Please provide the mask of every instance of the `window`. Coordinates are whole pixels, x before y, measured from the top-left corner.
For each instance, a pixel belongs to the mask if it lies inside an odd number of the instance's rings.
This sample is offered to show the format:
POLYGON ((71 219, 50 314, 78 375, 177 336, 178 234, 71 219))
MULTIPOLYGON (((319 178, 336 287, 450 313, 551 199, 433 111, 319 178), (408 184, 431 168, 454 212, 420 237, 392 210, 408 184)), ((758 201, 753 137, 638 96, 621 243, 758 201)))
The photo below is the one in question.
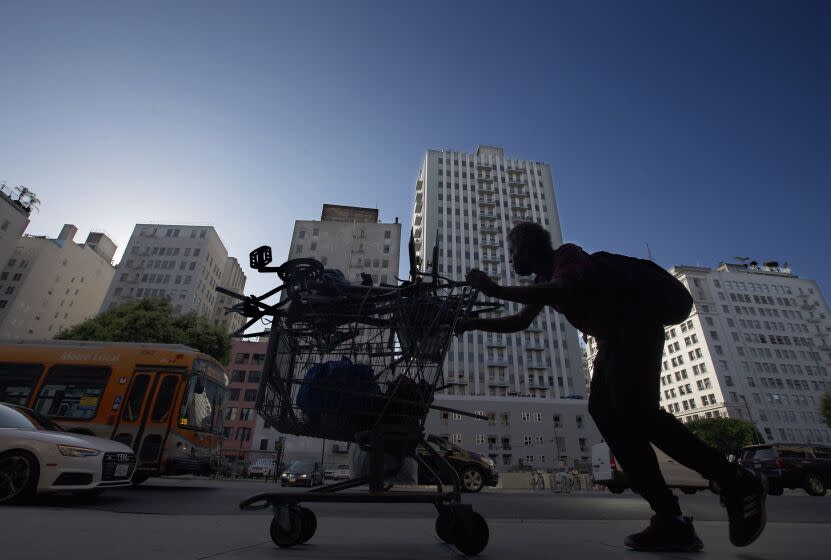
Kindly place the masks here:
POLYGON ((250 353, 238 353, 235 355, 235 359, 234 363, 237 364, 244 364, 248 363, 250 357, 250 353))
POLYGON ((34 407, 37 412, 54 417, 87 420, 93 418, 98 408, 103 391, 110 374, 109 368, 100 367, 68 366, 59 365, 51 368, 41 389, 34 407))
POLYGON ((231 382, 244 382, 245 378, 245 371, 239 370, 233 370, 231 378, 231 382))
POLYGON ((257 389, 247 389, 245 392, 244 396, 244 400, 247 401, 256 401, 257 393, 257 389))
POLYGON ((38 364, 16 364, 6 363, 0 365, 0 401, 12 404, 26 405, 35 384, 42 371, 43 367, 38 364))
POLYGON ((481 434, 477 434, 475 438, 475 442, 477 445, 481 445, 485 443, 485 435, 481 434))
POLYGON ((122 421, 130 422, 137 421, 140 417, 143 403, 149 386, 150 376, 146 374, 137 374, 134 378, 128 396, 123 405, 121 417, 122 421))
POLYGON ((237 428, 237 435, 236 439, 239 441, 249 441, 251 437, 251 429, 246 427, 237 428))
POLYGON ((455 433, 451 435, 450 441, 453 443, 459 445, 462 443, 462 434, 455 433))
POLYGON ((169 418, 169 416, 178 384, 178 376, 174 375, 166 375, 162 381, 157 392, 151 418, 153 422, 166 422, 169 418))
POLYGON ((268 450, 268 439, 261 439, 260 441, 259 448, 262 452, 268 450))
POLYGON ((247 421, 251 421, 254 417, 253 413, 254 409, 250 408, 243 408, 240 412, 240 420, 247 421))
POLYGON ((238 401, 240 397, 240 392, 241 390, 237 388, 233 389, 230 389, 229 393, 228 400, 233 401, 238 401))
POLYGON ((225 419, 229 421, 233 421, 237 419, 239 409, 236 407, 227 407, 226 412, 225 419))
POLYGON ((248 375, 248 382, 251 383, 259 383, 261 379, 262 373, 261 371, 251 371, 248 375))

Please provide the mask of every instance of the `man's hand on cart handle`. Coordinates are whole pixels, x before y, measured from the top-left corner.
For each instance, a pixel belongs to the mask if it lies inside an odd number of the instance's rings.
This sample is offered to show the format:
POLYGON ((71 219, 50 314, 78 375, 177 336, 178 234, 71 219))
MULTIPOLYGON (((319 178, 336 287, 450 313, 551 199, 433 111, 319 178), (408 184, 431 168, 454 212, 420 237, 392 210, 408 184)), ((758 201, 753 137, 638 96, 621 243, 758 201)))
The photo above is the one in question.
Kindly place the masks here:
POLYGON ((492 280, 488 274, 478 269, 472 269, 466 274, 466 279, 470 287, 480 291, 483 294, 488 297, 494 297, 499 288, 498 284, 492 280))

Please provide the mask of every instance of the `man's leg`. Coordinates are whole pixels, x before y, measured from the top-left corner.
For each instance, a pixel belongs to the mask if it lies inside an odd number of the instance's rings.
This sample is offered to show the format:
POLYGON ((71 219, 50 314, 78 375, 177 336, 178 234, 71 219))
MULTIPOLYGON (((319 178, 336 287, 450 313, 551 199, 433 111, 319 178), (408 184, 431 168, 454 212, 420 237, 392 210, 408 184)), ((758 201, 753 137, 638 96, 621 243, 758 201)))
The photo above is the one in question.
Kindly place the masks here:
MULTIPOLYGON (((667 486, 659 467, 656 456, 649 442, 648 431, 644 429, 643 422, 645 416, 642 407, 648 406, 641 397, 635 403, 630 400, 617 401, 622 395, 616 395, 615 386, 621 377, 625 377, 627 365, 619 359, 625 356, 616 356, 614 347, 602 349, 596 360, 592 380, 589 404, 589 411, 610 449, 628 477, 631 486, 639 491, 642 497, 648 501, 656 514, 676 517, 681 515, 677 499, 667 486)), ((636 396, 637 391, 627 391, 636 396)), ((657 398, 654 406, 657 408, 657 398)))

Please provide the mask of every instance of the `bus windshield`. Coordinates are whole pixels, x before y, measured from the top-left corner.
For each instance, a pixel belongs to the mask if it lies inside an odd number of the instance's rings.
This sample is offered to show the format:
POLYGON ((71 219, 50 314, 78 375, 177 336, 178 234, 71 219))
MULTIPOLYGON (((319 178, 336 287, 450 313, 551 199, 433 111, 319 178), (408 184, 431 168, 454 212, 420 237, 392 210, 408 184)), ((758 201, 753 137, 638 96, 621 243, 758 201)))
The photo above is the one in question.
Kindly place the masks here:
POLYGON ((218 434, 222 434, 222 411, 227 389, 217 382, 198 375, 192 375, 189 381, 186 394, 182 404, 180 416, 180 425, 186 428, 218 434))

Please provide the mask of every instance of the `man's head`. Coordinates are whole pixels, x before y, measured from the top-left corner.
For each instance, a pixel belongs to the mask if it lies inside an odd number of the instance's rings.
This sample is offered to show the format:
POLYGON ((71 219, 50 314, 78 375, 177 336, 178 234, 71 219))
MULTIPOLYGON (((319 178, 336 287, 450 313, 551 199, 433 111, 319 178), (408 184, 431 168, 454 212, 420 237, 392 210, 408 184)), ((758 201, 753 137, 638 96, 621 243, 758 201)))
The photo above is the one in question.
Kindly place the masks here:
POLYGON ((508 235, 508 248, 510 255, 510 260, 517 274, 521 276, 527 276, 539 271, 544 260, 553 249, 549 232, 539 224, 531 222, 521 222, 512 228, 508 235))

